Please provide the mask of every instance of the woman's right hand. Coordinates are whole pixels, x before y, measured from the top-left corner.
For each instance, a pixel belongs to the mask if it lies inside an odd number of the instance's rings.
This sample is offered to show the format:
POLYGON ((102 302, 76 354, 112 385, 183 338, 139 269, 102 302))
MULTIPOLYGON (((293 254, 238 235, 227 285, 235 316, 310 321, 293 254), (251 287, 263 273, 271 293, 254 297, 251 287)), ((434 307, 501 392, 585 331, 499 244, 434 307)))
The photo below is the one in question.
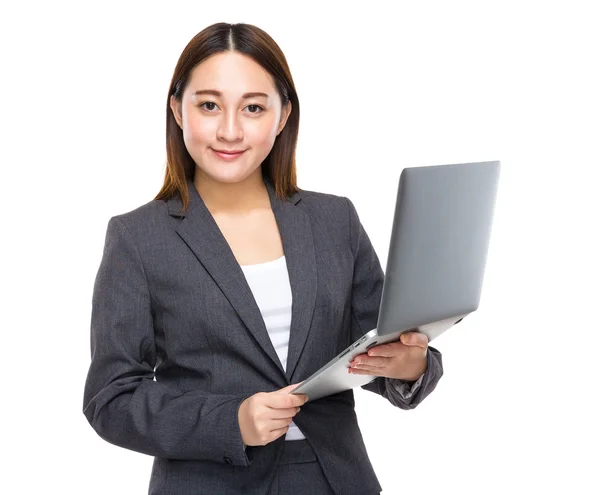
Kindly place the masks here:
POLYGON ((295 395, 289 393, 299 384, 293 384, 273 392, 260 392, 245 399, 241 404, 238 411, 238 419, 243 442, 247 446, 263 446, 275 440, 287 432, 292 419, 299 411, 301 406, 308 400, 308 396, 304 394, 295 395))

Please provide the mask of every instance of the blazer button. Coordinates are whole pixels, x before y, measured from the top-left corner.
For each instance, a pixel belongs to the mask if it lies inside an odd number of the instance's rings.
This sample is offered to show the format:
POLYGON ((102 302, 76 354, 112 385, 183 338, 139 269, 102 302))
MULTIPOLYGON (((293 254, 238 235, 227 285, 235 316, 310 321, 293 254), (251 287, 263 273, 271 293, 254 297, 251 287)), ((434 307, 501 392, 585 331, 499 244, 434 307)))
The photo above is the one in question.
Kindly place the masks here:
POLYGON ((232 464, 232 460, 228 457, 223 457, 224 462, 226 462, 226 463, 231 465, 232 464))

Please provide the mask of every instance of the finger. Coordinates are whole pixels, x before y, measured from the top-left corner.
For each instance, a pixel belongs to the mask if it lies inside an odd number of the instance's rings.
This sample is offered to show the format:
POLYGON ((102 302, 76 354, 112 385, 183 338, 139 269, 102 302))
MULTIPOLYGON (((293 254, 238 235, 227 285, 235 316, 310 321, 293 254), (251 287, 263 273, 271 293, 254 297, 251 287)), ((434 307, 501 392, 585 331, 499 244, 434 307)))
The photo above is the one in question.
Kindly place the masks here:
POLYGON ((301 405, 309 400, 308 394, 293 394, 293 390, 299 386, 302 382, 299 383, 293 384, 283 388, 277 391, 277 393, 285 394, 286 395, 290 395, 294 397, 298 397, 301 399, 299 404, 295 400, 289 404, 289 407, 293 407, 299 405, 301 405))
POLYGON ((357 366, 367 366, 375 368, 380 368, 389 365, 389 357, 356 357, 350 364, 352 367, 357 366))
POLYGON ((291 423, 291 418, 285 418, 287 419, 282 419, 272 420, 270 424, 269 425, 269 429, 270 431, 277 430, 279 429, 288 427, 291 423))
POLYGON ((413 331, 402 334, 400 340, 404 345, 411 346, 415 346, 423 348, 427 348, 428 344, 428 338, 425 334, 418 332, 411 332, 413 331))
POLYGON ((389 369, 385 366, 372 366, 368 364, 358 364, 348 369, 357 370, 370 371, 374 372, 381 373, 387 369, 389 369))
POLYGON ((381 369, 378 370, 374 369, 370 370, 357 368, 348 368, 348 372, 351 374, 362 375, 383 376, 381 369))
POLYGON ((269 419, 278 419, 291 418, 295 416, 301 409, 300 407, 295 407, 291 408, 269 408, 269 419))
POLYGON ((287 393, 285 394, 275 393, 269 395, 266 405, 270 407, 280 409, 293 408, 301 406, 308 400, 308 396, 305 394, 299 394, 287 393))
POLYGON ((284 394, 290 393, 292 391, 300 385, 300 383, 295 383, 297 384, 292 384, 285 387, 281 389, 275 391, 275 393, 279 393, 284 394))
POLYGON ((389 358, 397 356, 401 351, 402 344, 399 342, 392 342, 394 343, 383 344, 376 346, 368 350, 368 357, 374 356, 383 357, 389 358))

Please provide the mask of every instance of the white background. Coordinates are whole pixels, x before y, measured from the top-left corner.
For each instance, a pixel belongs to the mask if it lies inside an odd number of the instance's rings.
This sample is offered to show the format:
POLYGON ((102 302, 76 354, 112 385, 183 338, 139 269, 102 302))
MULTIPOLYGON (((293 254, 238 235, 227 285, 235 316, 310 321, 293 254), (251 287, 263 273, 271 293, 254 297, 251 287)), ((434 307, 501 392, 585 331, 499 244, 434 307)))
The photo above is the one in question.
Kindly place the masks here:
POLYGON ((101 256, 108 218, 150 201, 161 187, 165 160, 165 115, 169 80, 182 49, 196 33, 214 22, 248 22, 268 31, 286 54, 300 98, 301 118, 298 154, 299 187, 351 197, 385 268, 397 183, 402 167, 501 159, 503 168, 480 309, 432 344, 443 353, 445 373, 436 390, 414 411, 400 411, 376 394, 356 390, 357 409, 362 432, 384 494, 600 493, 597 471, 599 462, 598 349, 598 238, 599 95, 599 18, 590 2, 338 2, 293 3, 275 2, 21 2, 18 10, 9 3, 0 11, 2 63, 2 290, 3 380, 2 409, 3 493, 146 494, 152 458, 108 444, 95 434, 82 413, 83 386, 90 358, 89 335, 92 287, 101 256))

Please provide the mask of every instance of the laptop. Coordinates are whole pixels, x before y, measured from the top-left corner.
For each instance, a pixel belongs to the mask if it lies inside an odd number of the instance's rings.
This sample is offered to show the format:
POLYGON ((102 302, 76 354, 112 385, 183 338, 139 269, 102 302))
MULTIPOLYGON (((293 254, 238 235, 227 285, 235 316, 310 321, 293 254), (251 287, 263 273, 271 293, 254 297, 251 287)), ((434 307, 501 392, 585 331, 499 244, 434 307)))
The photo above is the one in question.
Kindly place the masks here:
POLYGON ((356 355, 366 353, 371 347, 399 340, 401 333, 416 331, 426 334, 430 342, 478 308, 481 294, 499 178, 500 161, 481 162, 404 168, 400 175, 387 262, 376 328, 366 333, 289 393, 308 395, 309 401, 366 384, 374 380, 377 376, 348 374, 349 364, 356 355))

